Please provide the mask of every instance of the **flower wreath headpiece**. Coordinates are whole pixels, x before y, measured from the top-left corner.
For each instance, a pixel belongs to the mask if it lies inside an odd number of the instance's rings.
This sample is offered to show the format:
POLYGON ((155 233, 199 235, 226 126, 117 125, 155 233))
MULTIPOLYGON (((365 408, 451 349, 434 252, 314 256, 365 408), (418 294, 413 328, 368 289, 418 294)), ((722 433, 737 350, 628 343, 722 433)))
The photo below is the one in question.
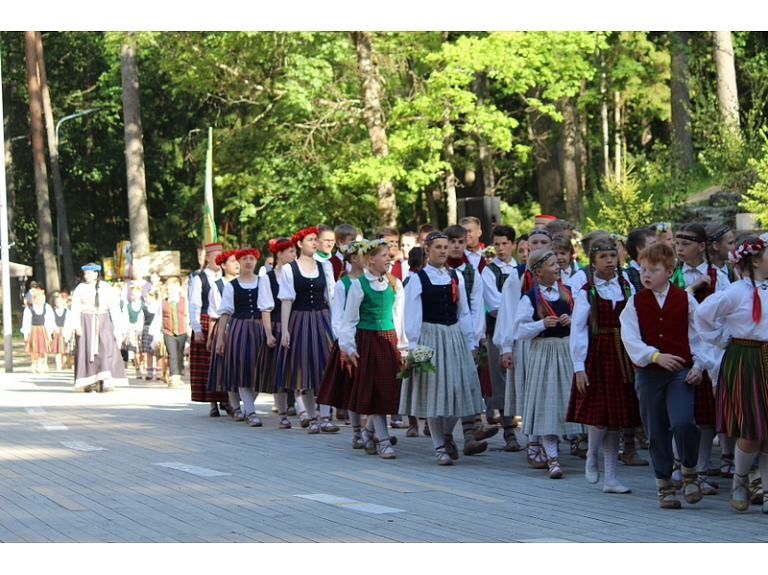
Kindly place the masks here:
POLYGON ((362 255, 364 255, 373 249, 379 246, 384 245, 388 245, 389 241, 384 238, 379 239, 371 240, 364 239, 360 241, 361 245, 357 251, 362 255))
POLYGON ((227 261, 228 258, 234 255, 238 260, 237 253, 238 250, 227 250, 218 255, 215 259, 216 265, 220 265, 227 261))
POLYGON ((255 248, 245 248, 243 249, 237 250, 236 257, 238 261, 243 257, 247 255, 251 255, 258 260, 261 254, 259 250, 255 248))
POLYGON ((298 231, 292 236, 291 241, 295 244, 300 241, 301 241, 307 236, 313 234, 319 237, 319 231, 317 227, 313 226, 311 227, 304 228, 298 231))
POLYGON ((295 242, 291 241, 278 242, 277 238, 271 238, 268 243, 268 248, 271 253, 275 255, 282 251, 294 246, 295 242))

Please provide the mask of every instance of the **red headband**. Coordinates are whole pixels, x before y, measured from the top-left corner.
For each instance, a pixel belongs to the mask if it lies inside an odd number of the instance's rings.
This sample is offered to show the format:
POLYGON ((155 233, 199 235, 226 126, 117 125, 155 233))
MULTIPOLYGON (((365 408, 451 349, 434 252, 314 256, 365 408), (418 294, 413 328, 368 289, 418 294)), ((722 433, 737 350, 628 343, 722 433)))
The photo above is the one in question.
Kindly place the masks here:
POLYGON ((307 236, 311 234, 315 234, 315 235, 319 236, 319 231, 317 227, 312 226, 302 229, 298 231, 293 235, 291 239, 292 243, 296 244, 298 242, 303 240, 307 236))
POLYGON ((275 238, 269 240, 269 250, 272 254, 276 254, 289 248, 294 246, 294 241, 288 241, 280 242, 275 238))
POLYGON ((258 249, 254 248, 246 248, 239 250, 238 249, 236 257, 239 262, 243 256, 249 255, 253 256, 255 259, 259 259, 260 255, 261 255, 258 249))
POLYGON ((235 255, 237 260, 237 250, 229 250, 223 252, 216 257, 215 260, 216 265, 220 265, 227 261, 229 257, 235 255))

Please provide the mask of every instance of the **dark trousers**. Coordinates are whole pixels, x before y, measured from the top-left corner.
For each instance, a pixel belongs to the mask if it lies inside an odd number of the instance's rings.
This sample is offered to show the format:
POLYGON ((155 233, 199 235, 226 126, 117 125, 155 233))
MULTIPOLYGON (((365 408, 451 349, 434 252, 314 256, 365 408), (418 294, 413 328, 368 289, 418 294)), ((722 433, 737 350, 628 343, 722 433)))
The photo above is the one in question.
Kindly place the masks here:
POLYGON ((184 350, 187 340, 187 334, 175 335, 164 334, 164 341, 168 354, 170 375, 181 375, 183 366, 183 356, 184 350))
POLYGON ((700 438, 700 430, 694 419, 694 386, 685 383, 689 368, 674 373, 663 369, 635 368, 635 389, 639 400, 641 417, 649 440, 649 451, 656 479, 666 479, 672 476, 674 461, 672 438, 676 443, 683 467, 693 468, 697 467, 700 438))

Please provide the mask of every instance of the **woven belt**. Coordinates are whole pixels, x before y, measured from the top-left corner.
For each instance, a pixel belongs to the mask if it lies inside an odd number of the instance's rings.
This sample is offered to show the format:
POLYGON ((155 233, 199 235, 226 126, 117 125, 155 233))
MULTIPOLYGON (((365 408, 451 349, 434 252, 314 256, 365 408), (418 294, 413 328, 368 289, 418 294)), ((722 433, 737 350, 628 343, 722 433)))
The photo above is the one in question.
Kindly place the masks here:
POLYGON ((731 342, 743 347, 761 348, 761 359, 763 367, 763 373, 768 375, 768 342, 762 341, 737 338, 732 338, 731 342))
POLYGON ((621 333, 620 328, 616 327, 617 328, 598 327, 596 333, 598 335, 613 335, 617 354, 619 361, 620 369, 623 379, 622 383, 629 384, 633 383, 633 369, 631 361, 625 349, 621 339, 621 333))

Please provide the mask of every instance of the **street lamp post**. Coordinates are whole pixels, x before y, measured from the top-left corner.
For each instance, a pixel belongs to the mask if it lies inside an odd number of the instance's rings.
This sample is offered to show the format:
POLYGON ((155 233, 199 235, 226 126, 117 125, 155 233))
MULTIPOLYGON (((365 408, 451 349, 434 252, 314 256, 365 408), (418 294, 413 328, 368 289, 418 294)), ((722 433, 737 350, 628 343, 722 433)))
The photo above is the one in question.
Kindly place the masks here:
MULTIPOLYGON (((76 113, 65 116, 58 121, 55 126, 54 150, 51 156, 51 163, 53 175, 54 196, 56 200, 57 208, 57 258, 59 271, 61 268, 61 258, 62 254, 61 235, 62 226, 66 226, 66 210, 63 197, 63 186, 61 178, 59 163, 59 131, 61 124, 65 121, 100 111, 102 107, 93 107, 76 113)), ((66 283, 69 283, 75 279, 66 277, 73 274, 65 273, 66 283)), ((70 250, 68 238, 65 238, 66 248, 70 250)), ((68 269, 72 267, 68 259, 66 261, 68 269)), ((67 289, 72 289, 75 285, 66 285, 67 289)))

